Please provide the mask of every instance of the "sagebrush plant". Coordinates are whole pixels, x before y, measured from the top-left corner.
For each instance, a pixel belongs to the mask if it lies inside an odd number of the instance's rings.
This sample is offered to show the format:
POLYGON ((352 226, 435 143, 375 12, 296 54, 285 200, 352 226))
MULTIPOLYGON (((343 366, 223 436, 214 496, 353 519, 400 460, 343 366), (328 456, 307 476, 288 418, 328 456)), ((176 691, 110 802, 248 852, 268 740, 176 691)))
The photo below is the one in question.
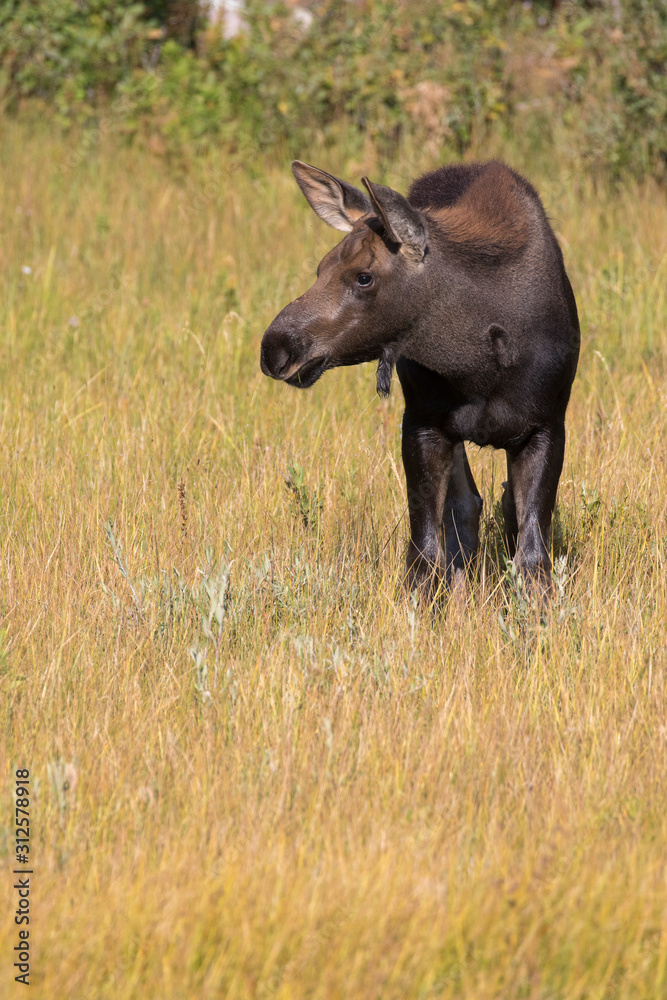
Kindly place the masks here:
POLYGON ((304 469, 300 465, 290 463, 287 467, 285 478, 285 485, 291 497, 295 511, 303 523, 304 527, 317 529, 320 515, 324 504, 323 489, 319 488, 309 489, 305 482, 306 474, 304 469))
POLYGON ((216 567, 213 561, 211 549, 207 553, 207 565, 202 572, 202 587, 208 601, 208 607, 201 617, 201 629, 204 636, 191 647, 190 654, 194 664, 195 674, 195 685, 204 700, 212 698, 211 687, 216 691, 218 687, 218 674, 224 636, 223 627, 226 614, 226 605, 230 568, 224 562, 216 567))
MULTIPOLYGON (((373 365, 332 371, 306 393, 266 379, 259 370, 259 338, 279 309, 311 284, 317 262, 338 237, 313 217, 292 179, 288 158, 255 158, 247 171, 222 152, 194 158, 186 174, 108 131, 81 156, 78 136, 8 120, 0 150, 0 388, 0 605, 1 849, 11 870, 13 771, 30 767, 35 904, 31 935, 31 981, 39 997, 108 1000, 211 998, 434 998, 564 1000, 662 1000, 665 994, 667 804, 665 707, 667 468, 667 204, 656 184, 597 185, 563 161, 512 145, 473 146, 469 155, 503 155, 540 190, 563 247, 582 316, 582 353, 567 420, 568 442, 554 534, 554 596, 547 604, 519 608, 505 570, 502 524, 493 517, 506 475, 502 456, 472 447, 469 458, 486 507, 482 548, 468 591, 425 609, 403 591, 407 504, 400 464, 400 390, 379 401, 373 365)), ((399 189, 438 160, 423 144, 408 145, 384 166, 384 180, 399 189)), ((304 158, 359 183, 356 145, 323 148, 315 137, 299 151, 304 158)), ((12 955, 16 931, 8 919, 0 931, 2 954, 12 955)), ((16 908, 11 879, 0 885, 5 914, 16 908)))

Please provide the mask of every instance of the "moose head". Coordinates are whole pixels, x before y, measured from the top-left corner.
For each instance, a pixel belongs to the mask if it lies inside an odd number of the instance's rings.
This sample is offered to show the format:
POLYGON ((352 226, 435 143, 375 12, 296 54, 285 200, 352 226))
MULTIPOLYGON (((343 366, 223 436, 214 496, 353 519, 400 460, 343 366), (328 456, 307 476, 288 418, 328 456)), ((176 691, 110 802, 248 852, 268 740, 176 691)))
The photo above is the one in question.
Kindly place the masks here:
POLYGON ((296 387, 309 388, 327 369, 379 359, 377 386, 381 395, 389 393, 397 342, 410 327, 419 311, 419 286, 428 252, 427 235, 421 215, 396 191, 362 178, 368 194, 320 169, 297 160, 292 163, 293 174, 311 208, 328 224, 348 235, 319 262, 316 281, 305 293, 286 306, 266 330, 261 344, 261 368, 264 374, 296 387))

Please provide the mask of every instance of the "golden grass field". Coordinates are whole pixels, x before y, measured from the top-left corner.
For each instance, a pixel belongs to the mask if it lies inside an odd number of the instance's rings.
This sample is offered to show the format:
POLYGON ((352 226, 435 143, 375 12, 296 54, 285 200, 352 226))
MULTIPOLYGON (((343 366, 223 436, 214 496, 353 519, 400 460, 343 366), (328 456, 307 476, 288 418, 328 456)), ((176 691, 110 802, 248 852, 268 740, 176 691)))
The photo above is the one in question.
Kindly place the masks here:
MULTIPOLYGON (((0 997, 20 995, 13 978, 14 771, 31 771, 31 996, 56 1000, 153 998, 571 1000, 663 1000, 667 995, 667 572, 667 201, 658 187, 596 188, 567 164, 511 159, 540 189, 564 250, 582 318, 582 353, 568 418, 568 444, 558 503, 556 595, 546 608, 528 606, 503 565, 496 510, 504 477, 503 455, 468 449, 485 505, 482 552, 468 599, 431 612, 405 596, 401 581, 407 534, 405 487, 400 459, 400 388, 395 380, 388 402, 376 398, 373 365, 334 371, 305 393, 262 377, 258 364, 260 336, 277 311, 312 282, 316 261, 339 237, 315 218, 293 182, 287 158, 245 167, 219 153, 179 176, 159 157, 118 147, 108 135, 98 147, 5 122, 0 153, 1 298, 0 673, 3 856, 0 997)), ((343 156, 304 149, 303 156, 358 183, 363 169, 343 156)), ((426 163, 406 152, 391 170, 371 175, 401 189, 426 163)))

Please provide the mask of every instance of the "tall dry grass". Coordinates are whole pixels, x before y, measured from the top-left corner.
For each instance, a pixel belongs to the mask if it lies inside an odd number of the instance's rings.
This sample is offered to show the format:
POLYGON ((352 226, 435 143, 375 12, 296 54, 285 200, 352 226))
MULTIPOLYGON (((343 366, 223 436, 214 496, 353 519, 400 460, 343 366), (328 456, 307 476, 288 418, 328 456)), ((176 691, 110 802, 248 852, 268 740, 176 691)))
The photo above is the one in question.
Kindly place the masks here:
MULTIPOLYGON (((186 178, 174 177, 163 162, 106 144, 77 156, 50 133, 5 124, 0 153, 1 385, 0 563, 2 760, 3 913, 12 912, 12 771, 26 765, 33 776, 32 982, 37 996, 48 998, 438 998, 562 1000, 662 1000, 667 994, 666 593, 667 209, 663 192, 649 187, 613 191, 569 174, 566 164, 517 163, 541 189, 562 243, 582 314, 583 347, 568 420, 569 437, 554 542, 558 564, 556 597, 545 611, 528 607, 503 567, 496 506, 505 472, 500 456, 471 448, 471 461, 485 501, 483 551, 468 602, 432 614, 414 605, 401 589, 407 507, 400 458, 400 390, 379 402, 371 366, 335 371, 307 393, 291 391, 259 374, 260 335, 278 308, 310 283, 316 261, 336 238, 302 202, 286 163, 238 165, 210 158, 186 178)), ((1 925, 2 995, 14 995, 11 966, 16 927, 1 925)), ((425 162, 407 154, 383 179, 400 186, 425 162)), ((321 165, 345 170, 344 150, 321 165)))

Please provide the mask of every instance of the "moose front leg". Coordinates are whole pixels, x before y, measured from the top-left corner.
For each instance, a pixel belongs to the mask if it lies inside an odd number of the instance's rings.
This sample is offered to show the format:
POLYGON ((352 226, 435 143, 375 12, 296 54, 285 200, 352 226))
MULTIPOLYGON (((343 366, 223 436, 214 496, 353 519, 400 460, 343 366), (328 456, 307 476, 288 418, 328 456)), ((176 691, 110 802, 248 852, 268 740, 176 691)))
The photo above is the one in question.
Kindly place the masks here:
POLYGON ((553 428, 546 428, 535 432, 521 450, 508 456, 509 475, 506 489, 512 491, 507 501, 507 513, 515 523, 506 527, 511 535, 516 524, 517 534, 515 563, 527 576, 547 587, 550 582, 551 561, 549 551, 549 536, 558 483, 563 465, 565 438, 564 425, 553 428))
POLYGON ((418 588, 430 595, 437 587, 440 580, 446 578, 446 562, 440 539, 449 477, 453 459, 454 447, 441 431, 432 426, 425 426, 412 422, 406 411, 403 420, 402 456, 406 475, 410 525, 410 539, 407 558, 407 582, 410 589, 418 588))

